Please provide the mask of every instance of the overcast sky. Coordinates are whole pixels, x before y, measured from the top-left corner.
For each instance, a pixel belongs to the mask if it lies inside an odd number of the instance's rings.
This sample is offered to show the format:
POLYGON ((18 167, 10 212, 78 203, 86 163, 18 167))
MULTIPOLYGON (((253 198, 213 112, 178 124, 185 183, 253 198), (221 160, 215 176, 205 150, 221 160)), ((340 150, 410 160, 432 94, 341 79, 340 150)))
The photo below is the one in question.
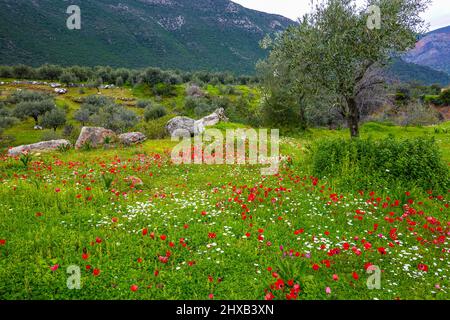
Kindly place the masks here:
MULTIPOLYGON (((310 10, 310 6, 311 0, 231 0, 248 8, 266 12, 279 14, 292 19, 295 20, 310 10)), ((436 29, 450 25, 450 0, 434 0, 428 11, 423 16, 430 25, 430 30, 436 29)), ((357 1, 361 3, 365 2, 361 0, 357 1)))

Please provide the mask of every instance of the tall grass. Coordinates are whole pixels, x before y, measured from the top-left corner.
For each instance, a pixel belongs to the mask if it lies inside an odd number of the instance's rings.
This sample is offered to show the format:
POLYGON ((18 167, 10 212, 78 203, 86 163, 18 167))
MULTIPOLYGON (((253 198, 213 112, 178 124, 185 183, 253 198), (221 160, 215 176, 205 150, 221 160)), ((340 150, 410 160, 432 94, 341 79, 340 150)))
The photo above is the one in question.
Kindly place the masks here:
POLYGON ((313 168, 313 173, 319 177, 326 177, 331 178, 341 187, 348 190, 363 189, 378 187, 418 187, 425 190, 445 191, 450 187, 448 167, 442 159, 438 146, 433 138, 398 139, 392 136, 380 140, 364 139, 347 140, 343 139, 321 139, 314 146, 310 157, 313 168))

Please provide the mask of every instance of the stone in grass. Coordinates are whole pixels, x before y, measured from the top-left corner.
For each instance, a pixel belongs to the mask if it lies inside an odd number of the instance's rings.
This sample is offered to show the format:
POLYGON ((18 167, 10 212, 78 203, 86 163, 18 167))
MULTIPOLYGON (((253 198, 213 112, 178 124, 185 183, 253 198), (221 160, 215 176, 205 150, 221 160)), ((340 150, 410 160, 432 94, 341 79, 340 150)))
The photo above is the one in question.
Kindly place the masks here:
POLYGON ((27 152, 31 153, 44 152, 54 151, 60 149, 58 148, 64 147, 71 146, 71 143, 69 141, 62 139, 58 140, 55 140, 45 141, 33 144, 27 145, 23 145, 13 148, 9 149, 8 154, 10 156, 17 156, 27 152))
POLYGON ((191 118, 179 116, 172 119, 167 123, 166 128, 169 133, 172 137, 189 137, 194 136, 196 131, 195 128, 195 120, 191 119, 191 118))
POLYGON ((142 143, 143 142, 148 138, 142 133, 138 132, 129 132, 131 133, 126 133, 119 135, 119 141, 124 145, 129 146, 142 143))
POLYGON ((211 114, 197 121, 193 119, 186 117, 176 117, 172 119, 167 123, 166 128, 169 133, 172 137, 191 137, 199 135, 204 132, 206 127, 215 125, 222 121, 226 122, 228 119, 225 115, 224 108, 220 108, 211 114))
POLYGON ((75 147, 80 150, 83 146, 88 145, 93 148, 96 148, 114 142, 117 138, 116 134, 111 130, 106 129, 101 127, 83 127, 76 143, 75 147))

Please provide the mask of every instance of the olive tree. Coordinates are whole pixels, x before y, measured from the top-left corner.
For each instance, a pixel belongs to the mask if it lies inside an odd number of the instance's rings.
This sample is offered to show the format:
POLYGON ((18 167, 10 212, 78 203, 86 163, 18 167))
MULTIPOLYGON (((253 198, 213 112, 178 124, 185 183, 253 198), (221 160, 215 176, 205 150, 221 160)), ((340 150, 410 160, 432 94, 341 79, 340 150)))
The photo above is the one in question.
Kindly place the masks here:
POLYGON ((89 121, 95 125, 109 129, 119 133, 125 132, 126 130, 130 129, 136 125, 139 121, 138 117, 133 111, 129 110, 118 104, 110 103, 99 108, 95 113, 91 115, 89 121))
POLYGON ((43 115, 47 112, 53 110, 55 107, 53 100, 36 100, 34 101, 24 101, 17 104, 13 112, 13 115, 18 118, 23 119, 28 118, 26 117, 31 117, 35 120, 35 124, 38 125, 39 116, 43 115))
POLYGON ((89 121, 91 114, 91 113, 88 108, 84 107, 82 107, 74 113, 74 119, 81 123, 82 126, 86 126, 84 125, 89 121))
POLYGON ((408 49, 415 45, 417 35, 425 31, 425 23, 420 16, 427 8, 431 0, 367 0, 363 7, 358 7, 355 0, 324 0, 315 6, 312 12, 304 17, 299 25, 288 29, 273 48, 276 54, 280 54, 285 58, 290 70, 299 75, 298 83, 308 100, 314 100, 326 98, 327 104, 336 107, 347 123, 352 137, 358 137, 362 108, 360 101, 365 100, 360 98, 361 94, 382 84, 380 77, 371 75, 375 68, 382 68, 391 57, 408 49), (380 25, 372 24, 372 19, 377 16, 380 11, 380 25))
POLYGON ((59 127, 63 126, 66 122, 66 115, 65 111, 59 108, 54 108, 53 110, 46 112, 43 116, 41 120, 41 125, 45 128, 50 128, 56 131, 58 127, 59 127))
POLYGON ((68 71, 64 71, 61 75, 59 79, 59 81, 68 86, 73 83, 77 82, 78 79, 70 72, 68 71))

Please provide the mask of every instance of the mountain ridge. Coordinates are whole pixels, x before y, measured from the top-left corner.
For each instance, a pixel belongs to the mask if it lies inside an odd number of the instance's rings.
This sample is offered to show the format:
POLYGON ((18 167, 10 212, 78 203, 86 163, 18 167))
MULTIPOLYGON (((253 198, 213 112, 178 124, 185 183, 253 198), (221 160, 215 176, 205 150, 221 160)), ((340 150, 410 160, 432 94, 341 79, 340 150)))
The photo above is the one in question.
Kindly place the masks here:
POLYGON ((72 0, 70 4, 79 5, 81 10, 81 30, 67 30, 66 25, 68 2, 61 2, 57 5, 48 0, 0 0, 0 4, 3 9, 0 13, 0 64, 12 64, 23 63, 35 66, 46 63, 69 65, 83 64, 88 66, 103 65, 136 68, 151 66, 189 70, 207 69, 217 71, 231 71, 237 73, 254 73, 254 65, 257 60, 265 57, 267 53, 259 47, 259 42, 266 34, 284 30, 295 22, 279 15, 269 14, 246 8, 229 0, 199 0, 195 1, 183 0, 72 0))
MULTIPOLYGON (((47 63, 67 66, 74 65, 142 68, 151 66, 166 69, 222 71, 228 71, 238 74, 254 74, 256 61, 267 57, 267 51, 260 48, 259 41, 267 34, 283 31, 289 26, 298 23, 280 15, 266 13, 246 8, 229 0, 81 0, 61 1, 56 4, 51 0, 0 0, 0 64, 12 65, 21 63, 36 66, 47 63), (69 16, 66 12, 67 7, 73 4, 80 6, 82 30, 67 30, 66 20, 69 16)), ((403 81, 417 80, 427 84, 438 82, 446 86, 450 80, 450 51, 450 26, 430 32, 420 39, 414 49, 401 57, 404 61, 397 61, 391 68, 397 77, 403 81)))
POLYGON ((419 65, 429 67, 435 70, 444 72, 450 75, 450 26, 449 26, 431 31, 419 39, 415 47, 403 56, 403 60, 409 63, 413 63, 419 65))

